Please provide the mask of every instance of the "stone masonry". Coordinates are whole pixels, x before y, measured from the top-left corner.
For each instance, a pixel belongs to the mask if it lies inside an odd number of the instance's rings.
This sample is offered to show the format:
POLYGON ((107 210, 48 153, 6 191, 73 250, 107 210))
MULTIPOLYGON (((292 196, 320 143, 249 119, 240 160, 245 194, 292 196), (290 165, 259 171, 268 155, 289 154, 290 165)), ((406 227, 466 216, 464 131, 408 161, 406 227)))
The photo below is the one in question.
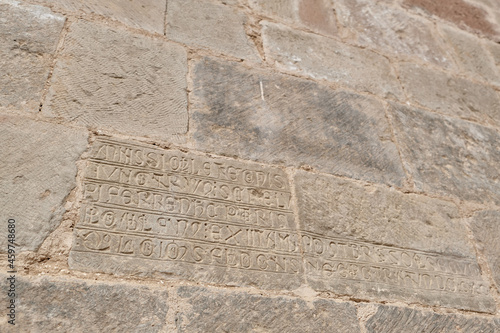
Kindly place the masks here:
POLYGON ((0 332, 207 332, 500 333, 500 3, 491 0, 93 0, 0 0, 0 201, 2 209, 0 215, 0 332))

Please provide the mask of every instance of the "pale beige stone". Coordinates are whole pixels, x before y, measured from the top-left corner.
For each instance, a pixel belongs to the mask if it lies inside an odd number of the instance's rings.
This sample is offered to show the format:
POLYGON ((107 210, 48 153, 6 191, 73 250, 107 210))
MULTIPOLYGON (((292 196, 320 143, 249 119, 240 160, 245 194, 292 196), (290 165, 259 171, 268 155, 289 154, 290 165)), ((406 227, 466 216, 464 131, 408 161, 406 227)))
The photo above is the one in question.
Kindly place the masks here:
POLYGON ((168 38, 192 46, 200 47, 209 49, 243 59, 257 62, 261 61, 255 45, 245 32, 245 25, 248 19, 245 14, 234 7, 226 6, 222 4, 217 4, 204 0, 169 0, 167 12, 167 28, 166 33, 168 38))
MULTIPOLYGON (((87 332, 91 333, 108 332, 166 332, 166 316, 170 306, 167 291, 140 285, 116 283, 88 281, 77 279, 73 277, 64 279, 52 277, 29 277, 22 274, 16 274, 16 315, 15 326, 7 323, 7 317, 5 313, 0 320, 0 331, 7 333, 32 332, 87 332)), ((8 300, 7 296, 0 298, 0 306, 6 310, 8 300)), ((0 274, 3 284, 10 275, 0 274)))
POLYGON ((498 149, 500 134, 496 130, 466 121, 436 114, 415 108, 412 108, 394 103, 391 107, 393 122, 403 158, 403 162, 411 175, 417 189, 426 193, 435 193, 483 203, 500 203, 500 184, 498 180, 500 173, 498 166, 500 162, 500 153, 498 149))
POLYGON ((468 33, 461 30, 446 26, 441 26, 441 30, 454 49, 455 53, 455 57, 461 68, 480 79, 496 85, 500 85, 499 72, 496 67, 493 59, 489 53, 487 52, 483 43, 477 36, 468 33))
POLYGON ((477 213, 469 219, 469 223, 474 234, 475 239, 480 250, 485 256, 492 274, 498 290, 500 291, 500 255, 499 257, 500 249, 500 212, 496 211, 482 211, 477 213))
MULTIPOLYGON (((65 211, 65 199, 76 185, 75 181, 77 170, 76 163, 87 146, 87 134, 81 131, 50 123, 40 122, 18 117, 0 116, 0 135, 2 144, 0 150, 0 157, 2 161, 0 165, 0 204, 2 208, 1 215, 3 222, 10 218, 15 219, 16 231, 16 246, 18 251, 29 250, 36 250, 50 233, 58 226, 65 211)), ((7 237, 0 237, 0 252, 7 252, 7 237)))
POLYGON ((191 135, 194 140, 191 147, 199 150, 281 165, 312 167, 322 171, 377 182, 401 185, 405 176, 396 147, 391 140, 391 135, 383 104, 376 99, 341 90, 335 90, 308 80, 246 68, 236 63, 204 58, 196 63, 193 70, 193 91, 190 97, 192 102, 190 124, 191 135))
POLYGON ((187 58, 186 50, 179 46, 168 42, 89 22, 79 21, 71 26, 59 59, 55 67, 47 99, 42 110, 43 114, 50 117, 56 117, 77 125, 125 133, 130 135, 166 139, 171 138, 173 134, 186 133, 188 124, 186 86, 187 58))
POLYGON ((483 279, 472 247, 467 238, 467 231, 456 206, 450 203, 421 195, 404 194, 394 189, 379 185, 361 184, 351 180, 299 171, 295 178, 298 210, 307 281, 316 291, 332 291, 338 294, 347 294, 361 299, 396 300, 488 312, 494 311, 495 303, 489 292, 489 284, 483 279))
POLYGON ((24 4, 17 1, 7 0, 0 0, 0 7, 0 109, 9 110, 19 110, 33 112, 38 111, 42 96, 42 91, 48 77, 65 19, 63 16, 54 13, 47 8, 39 6, 24 4))
POLYGON ((266 58, 276 61, 277 65, 284 70, 295 71, 315 79, 324 79, 341 84, 362 92, 368 92, 386 97, 402 98, 403 93, 394 70, 386 58, 368 50, 346 45, 329 38, 293 30, 284 26, 265 22, 263 26, 263 39, 266 58))
POLYGON ((354 305, 350 303, 343 303, 325 299, 316 299, 310 302, 294 297, 271 297, 259 295, 198 287, 181 287, 177 289, 177 294, 181 302, 189 305, 185 310, 179 311, 176 317, 178 324, 178 333, 199 332, 283 332, 292 333, 315 332, 328 332, 359 333, 360 329, 354 305))
POLYGON ((443 48, 445 44, 435 32, 432 23, 416 16, 411 16, 404 10, 369 0, 339 0, 334 2, 336 7, 337 15, 341 25, 345 28, 345 37, 352 40, 359 45, 376 49, 392 56, 417 57, 425 61, 447 68, 453 67, 452 59, 447 48, 443 48))
POLYGON ((476 83, 472 81, 452 76, 443 72, 409 63, 404 63, 399 65, 399 77, 404 87, 409 99, 435 111, 449 115, 486 123, 500 125, 500 99, 497 92, 489 86, 476 83))
POLYGON ((59 11, 66 12, 73 14, 80 14, 80 13, 101 15, 113 20, 115 20, 132 27, 142 29, 163 35, 164 31, 164 20, 166 8, 166 0, 87 0, 83 1, 79 0, 32 0, 32 1, 49 6, 59 11))
POLYGON ((84 183, 84 200, 79 222, 75 228, 74 241, 69 260, 70 268, 84 271, 111 273, 117 275, 145 276, 164 279, 186 279, 194 281, 237 286, 254 286, 265 289, 294 290, 304 283, 302 264, 293 211, 293 204, 286 174, 281 169, 261 166, 256 164, 160 149, 150 146, 99 139, 94 144, 86 167, 84 183))

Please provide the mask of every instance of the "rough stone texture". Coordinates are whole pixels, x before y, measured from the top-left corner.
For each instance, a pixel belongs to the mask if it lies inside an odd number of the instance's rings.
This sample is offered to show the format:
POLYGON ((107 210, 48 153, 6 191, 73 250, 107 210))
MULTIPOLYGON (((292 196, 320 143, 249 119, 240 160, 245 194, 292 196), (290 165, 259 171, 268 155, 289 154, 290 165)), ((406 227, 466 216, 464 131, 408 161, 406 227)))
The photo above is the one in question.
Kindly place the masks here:
POLYGON ((202 0, 169 0, 167 12, 167 37, 173 40, 190 45, 210 49, 239 58, 257 62, 261 61, 256 48, 245 32, 246 16, 234 8, 219 4, 215 4, 202 0))
POLYGON ((80 21, 71 26, 61 56, 56 65, 46 103, 41 111, 46 116, 59 117, 74 124, 124 133, 131 135, 167 139, 174 134, 186 132, 188 124, 186 87, 187 55, 182 47, 140 35, 135 35, 123 30, 117 30, 94 23, 80 21))
POLYGON ((500 136, 497 131, 465 121, 435 114, 414 108, 410 108, 393 103, 390 111, 394 116, 394 124, 405 166, 412 176, 416 188, 427 193, 437 193, 453 196, 486 204, 490 202, 500 203, 500 171, 497 166, 500 162, 500 153, 497 148, 500 136))
POLYGON ((443 0, 439 1, 427 0, 404 0, 403 3, 406 7, 413 7, 420 8, 429 13, 456 24, 460 27, 467 27, 473 31, 481 33, 485 35, 493 37, 498 35, 497 29, 487 18, 488 14, 487 11, 482 8, 461 0, 443 0))
POLYGON ((305 27, 317 33, 328 35, 337 35, 337 30, 336 21, 333 8, 332 3, 326 0, 250 0, 249 4, 255 11, 264 15, 275 18, 284 23, 292 24, 305 27))
POLYGON ((166 6, 166 0, 87 0, 83 1, 79 0, 33 0, 31 1, 50 6, 59 11, 67 12, 73 14, 79 14, 83 13, 100 15, 115 20, 132 27, 142 29, 163 35, 164 31, 164 21, 166 6))
MULTIPOLYGON (((64 200, 75 185, 76 169, 76 162, 87 146, 87 134, 59 125, 34 121, 22 118, 6 116, 0 116, 0 134, 2 145, 0 149, 0 157, 2 161, 0 165, 0 204, 2 208, 1 216, 3 221, 13 217, 16 221, 16 244, 19 250, 36 250, 51 231, 57 227, 64 212, 64 200)), ((5 252, 7 248, 7 237, 2 237, 0 241, 0 252, 5 252)))
MULTIPOLYGON (((168 295, 166 291, 154 290, 149 287, 97 282, 90 282, 72 279, 72 281, 50 278, 32 278, 17 276, 17 302, 16 326, 8 325, 6 314, 0 317, 0 331, 5 332, 165 332, 165 321, 168 308, 167 299, 168 295)), ((7 297, 1 297, 0 304, 5 310, 7 297)), ((0 274, 3 287, 8 275, 0 274)))
POLYGON ((477 246, 486 257, 490 270, 492 271, 494 280, 499 291, 500 291, 500 255, 499 257, 500 249, 500 212, 492 211, 477 212, 471 219, 469 223, 474 234, 477 246))
POLYGON ((104 272, 119 275, 145 276, 166 279, 186 279, 195 281, 237 286, 243 285, 269 289, 292 290, 304 284, 302 261, 293 211, 293 204, 287 177, 283 170, 221 158, 213 158, 127 142, 99 139, 93 144, 84 175, 84 199, 79 222, 76 227, 69 262, 70 268, 92 272, 104 272))
POLYGON ((455 56, 457 61, 462 68, 464 70, 471 73, 479 78, 493 84, 500 85, 499 73, 490 54, 486 50, 481 40, 474 36, 465 32, 442 25, 441 29, 455 51, 455 56))
POLYGON ((193 102, 191 127, 195 147, 206 151, 249 159, 296 166, 308 165, 327 172, 391 184, 400 184, 405 177, 396 148, 392 141, 383 105, 374 99, 341 91, 334 91, 312 82, 281 75, 275 75, 247 69, 240 65, 205 58, 196 64, 194 70, 194 85, 191 97, 193 102))
POLYGON ((402 91, 396 75, 387 58, 370 51, 346 45, 329 38, 319 36, 314 34, 301 32, 271 23, 264 23, 263 34, 263 41, 267 59, 273 59, 279 67, 285 70, 296 71, 315 79, 324 79, 338 83, 363 92, 368 92, 381 95, 385 97, 391 96, 402 98, 402 91))
POLYGON ((0 0, 0 7, 0 105, 0 109, 19 110, 34 112, 38 111, 43 89, 51 68, 54 55, 65 19, 61 16, 53 13, 47 8, 39 6, 25 5, 16 1, 0 0))
POLYGON ((482 278, 473 250, 468 242, 466 229, 462 223, 457 207, 450 203, 419 195, 403 194, 393 189, 378 185, 361 184, 331 176, 320 175, 299 171, 295 179, 299 217, 307 280, 311 287, 318 291, 332 291, 338 294, 347 294, 358 298, 398 300, 463 309, 490 312, 495 310, 494 300, 489 294, 489 284, 482 278))
POLYGON ((469 333, 494 333, 498 332, 491 320, 484 318, 451 314, 438 314, 433 312, 421 311, 415 309, 389 306, 378 306, 375 314, 369 318, 365 325, 367 333, 398 333, 402 332, 409 333, 460 333, 464 332, 469 333))
POLYGON ((180 287, 177 292, 179 297, 190 305, 190 310, 182 311, 177 315, 178 332, 265 332, 342 332, 349 333, 361 332, 356 315, 356 308, 351 304, 318 299, 308 303, 301 299, 285 297, 268 297, 243 293, 233 293, 217 291, 196 287, 180 287))
POLYGON ((500 100, 497 92, 489 86, 478 84, 468 80, 454 77, 433 69, 430 69, 409 63, 404 63, 399 66, 399 77, 404 86, 406 93, 411 100, 415 101, 421 105, 437 112, 481 122, 500 125, 500 100))
POLYGON ((430 22, 409 15, 404 11, 368 0, 340 0, 335 2, 339 21, 348 30, 347 38, 354 39, 357 44, 377 49, 381 52, 407 56, 416 56, 423 60, 448 68, 452 66, 451 59, 447 50, 442 47, 443 43, 434 33, 430 22))

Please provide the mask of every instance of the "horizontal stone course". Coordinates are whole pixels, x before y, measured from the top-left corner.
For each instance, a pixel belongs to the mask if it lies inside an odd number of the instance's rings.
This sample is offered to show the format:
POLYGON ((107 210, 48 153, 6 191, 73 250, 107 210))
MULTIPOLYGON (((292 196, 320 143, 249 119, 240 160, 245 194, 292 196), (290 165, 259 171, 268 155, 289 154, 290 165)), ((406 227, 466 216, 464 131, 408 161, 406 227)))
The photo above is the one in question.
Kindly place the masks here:
POLYGON ((472 123, 393 103, 390 111, 394 118, 393 122, 401 151, 404 164, 411 175, 416 188, 427 193, 435 193, 483 203, 500 203, 500 186, 498 179, 500 171, 497 166, 500 162, 500 154, 497 148, 500 137, 499 131, 472 123))
POLYGON ((0 20, 1 24, 0 37, 0 109, 10 112, 18 110, 32 112, 38 111, 42 96, 42 91, 49 75, 56 49, 65 20, 63 16, 53 13, 50 9, 40 6, 25 4, 17 1, 4 0, 0 2, 0 20))
POLYGON ((266 58, 272 60, 281 69, 298 72, 314 79, 325 79, 348 87, 360 92, 367 92, 380 95, 384 97, 403 98, 403 93, 395 72, 388 59, 371 51, 347 45, 326 37, 322 37, 314 34, 301 32, 287 28, 283 26, 264 22, 263 27, 263 39, 266 58))
MULTIPOLYGON (((0 152, 0 185, 1 189, 0 202, 2 209, 0 214, 3 222, 14 218, 16 227, 16 251, 37 250, 45 239, 59 224, 65 211, 65 199, 76 185, 77 162, 87 147, 87 133, 60 125, 32 120, 20 117, 0 115, 0 138, 2 145, 0 152)), ((7 232, 4 237, 0 237, 0 252, 5 253, 7 249, 7 232)))
POLYGON ((42 110, 43 115, 57 118, 76 125, 139 136, 168 140, 175 134, 186 133, 188 123, 186 85, 187 53, 181 46, 158 39, 132 33, 122 29, 108 27, 97 23, 79 21, 71 25, 59 58, 55 67, 47 98, 42 110))
POLYGON ((307 80, 303 80, 284 75, 267 73, 263 71, 249 69, 236 63, 219 61, 211 58, 204 58, 196 62, 193 71, 193 91, 189 97, 192 102, 190 122, 190 134, 194 141, 189 147, 219 154, 283 165, 312 167, 322 171, 377 182, 400 185, 405 177, 396 147, 391 140, 391 134, 385 114, 385 106, 376 99, 340 90, 334 90, 307 80))

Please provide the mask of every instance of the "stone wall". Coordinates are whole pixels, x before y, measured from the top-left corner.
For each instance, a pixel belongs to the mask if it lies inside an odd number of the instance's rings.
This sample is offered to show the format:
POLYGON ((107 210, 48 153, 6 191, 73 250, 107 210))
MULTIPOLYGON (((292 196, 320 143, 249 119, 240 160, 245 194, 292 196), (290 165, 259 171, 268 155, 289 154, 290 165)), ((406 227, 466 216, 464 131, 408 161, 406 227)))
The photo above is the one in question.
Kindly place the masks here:
POLYGON ((0 332, 500 332, 500 45, 500 5, 494 0, 33 0, 0 0, 0 154, 1 214, 0 253, 2 282, 0 332))

